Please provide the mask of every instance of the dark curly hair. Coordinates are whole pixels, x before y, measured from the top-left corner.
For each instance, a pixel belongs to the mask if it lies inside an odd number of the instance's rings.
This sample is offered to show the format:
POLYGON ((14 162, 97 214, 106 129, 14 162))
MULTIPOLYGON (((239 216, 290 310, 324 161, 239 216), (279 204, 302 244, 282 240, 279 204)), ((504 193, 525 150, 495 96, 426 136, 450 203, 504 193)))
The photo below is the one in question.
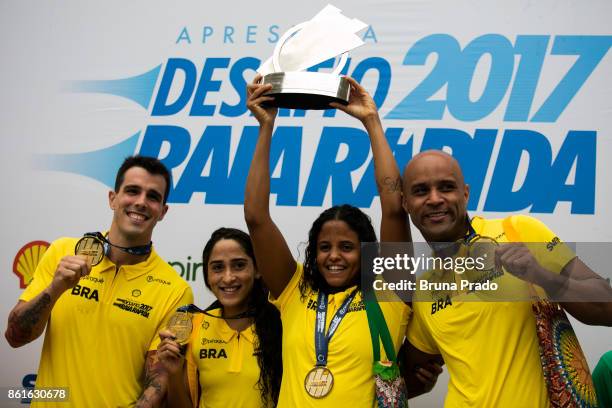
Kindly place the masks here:
MULTIPOLYGON (((261 395, 263 406, 277 405, 282 374, 282 360, 281 356, 282 344, 282 326, 279 311, 267 300, 268 292, 261 280, 256 278, 249 301, 249 310, 253 311, 254 315, 255 331, 257 336, 257 340, 254 346, 260 372, 257 385, 261 395)), ((220 228, 213 232, 203 251, 203 269, 205 285, 209 289, 211 288, 208 279, 208 262, 212 251, 216 243, 224 239, 233 240, 237 242, 251 259, 256 268, 256 261, 251 240, 248 234, 241 230, 232 228, 220 228)))
POLYGON ((305 251, 304 274, 299 286, 301 295, 304 299, 310 290, 317 291, 327 287, 327 283, 318 269, 316 260, 317 256, 317 243, 319 235, 323 226, 327 221, 334 220, 344 221, 358 236, 360 243, 367 242, 376 242, 377 238, 369 216, 356 207, 346 204, 342 205, 334 206, 322 212, 314 222, 309 232, 307 246, 305 251))

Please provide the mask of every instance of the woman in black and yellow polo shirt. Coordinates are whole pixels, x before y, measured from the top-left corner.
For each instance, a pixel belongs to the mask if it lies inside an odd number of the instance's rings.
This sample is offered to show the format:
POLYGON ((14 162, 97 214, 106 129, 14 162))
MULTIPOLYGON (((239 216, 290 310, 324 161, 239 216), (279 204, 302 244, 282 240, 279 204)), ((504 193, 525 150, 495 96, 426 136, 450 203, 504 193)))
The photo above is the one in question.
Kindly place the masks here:
MULTIPOLYGON (((321 213, 310 228, 303 266, 296 262, 282 234, 272 219, 269 209, 270 177, 270 148, 277 109, 264 104, 274 99, 264 94, 272 87, 259 84, 259 75, 247 89, 247 105, 260 124, 259 135, 245 189, 245 217, 254 246, 259 268, 270 291, 272 302, 279 308, 283 325, 283 376, 278 407, 372 407, 375 403, 375 385, 372 372, 373 362, 373 347, 360 285, 361 277, 361 242, 376 242, 376 235, 368 216, 359 209, 349 205, 335 206, 321 213)), ((348 106, 332 105, 359 119, 363 124, 369 135, 375 162, 374 170, 381 199, 381 240, 393 242, 410 242, 409 230, 405 227, 406 215, 401 206, 401 181, 398 168, 384 135, 376 107, 370 95, 353 78, 348 78, 352 89, 348 106), (399 217, 404 223, 396 222, 399 217)), ((411 307, 401 302, 380 302, 381 307, 396 352, 403 341, 411 307)))
POLYGON ((163 339, 158 348, 158 356, 169 375, 168 406, 230 407, 275 407, 278 397, 282 372, 281 353, 281 324, 278 311, 268 301, 256 264, 252 245, 249 236, 243 231, 231 228, 220 228, 213 233, 203 252, 203 266, 205 283, 217 299, 204 313, 196 313, 192 321, 193 329, 187 348, 185 359, 182 358, 180 345, 173 339, 173 333, 166 331, 159 334, 163 339))

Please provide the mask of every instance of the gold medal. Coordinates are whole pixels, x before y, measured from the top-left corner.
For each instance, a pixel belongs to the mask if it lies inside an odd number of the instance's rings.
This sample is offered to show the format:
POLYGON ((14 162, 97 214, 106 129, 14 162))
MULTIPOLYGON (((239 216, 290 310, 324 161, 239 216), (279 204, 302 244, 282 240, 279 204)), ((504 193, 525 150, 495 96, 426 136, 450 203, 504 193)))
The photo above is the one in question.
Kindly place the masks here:
POLYGON ((494 279, 498 276, 495 263, 495 252, 499 245, 494 239, 486 237, 478 236, 469 243, 468 253, 468 257, 479 262, 474 268, 466 270, 466 278, 473 283, 484 283, 494 279))
POLYGON ((317 366, 310 370, 304 379, 304 386, 306 391, 311 397, 319 399, 325 397, 330 393, 333 386, 333 376, 331 372, 327 367, 321 366, 317 366))
POLYGON ((85 256, 87 261, 91 266, 96 266, 103 260, 104 256, 104 243, 98 238, 92 235, 85 235, 76 243, 75 248, 75 255, 85 256))
POLYGON ((485 271, 490 271, 495 269, 495 252, 499 245, 494 239, 486 237, 479 237, 470 243, 468 254, 469 258, 479 259, 483 266, 478 269, 485 271))
POLYGON ((190 337, 193 328, 192 323, 192 317, 191 313, 185 312, 176 312, 169 320, 166 328, 175 335, 175 339, 179 344, 183 345, 187 343, 190 337))

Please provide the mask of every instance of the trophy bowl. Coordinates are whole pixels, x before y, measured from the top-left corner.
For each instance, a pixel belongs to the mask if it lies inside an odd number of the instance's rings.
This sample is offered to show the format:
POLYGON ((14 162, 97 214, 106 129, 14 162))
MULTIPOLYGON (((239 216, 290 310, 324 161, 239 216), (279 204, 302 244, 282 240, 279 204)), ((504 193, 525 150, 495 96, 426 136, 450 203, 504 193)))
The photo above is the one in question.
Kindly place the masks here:
POLYGON ((307 109, 314 110, 331 109, 330 102, 335 102, 347 105, 350 93, 350 84, 345 78, 336 75, 324 73, 300 71, 293 72, 277 72, 268 74, 263 77, 263 84, 272 84, 272 89, 265 95, 275 97, 274 101, 265 102, 267 106, 273 106, 292 109, 307 109))

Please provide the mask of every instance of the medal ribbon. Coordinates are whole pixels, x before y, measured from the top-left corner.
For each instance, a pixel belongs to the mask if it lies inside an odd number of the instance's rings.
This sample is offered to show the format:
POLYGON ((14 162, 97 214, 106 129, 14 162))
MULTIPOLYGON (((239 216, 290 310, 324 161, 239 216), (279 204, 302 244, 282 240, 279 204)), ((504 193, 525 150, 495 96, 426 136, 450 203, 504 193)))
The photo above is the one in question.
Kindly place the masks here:
POLYGON ((356 288, 349 294, 335 314, 330 323, 327 335, 325 333, 325 328, 328 299, 327 292, 319 291, 318 296, 316 317, 315 324, 315 338, 316 360, 316 366, 327 366, 328 344, 348 310, 350 304, 356 295, 358 288, 356 288))
POLYGON ((458 244, 460 245, 469 246, 473 240, 477 239, 480 235, 477 234, 471 223, 471 221, 466 214, 466 220, 468 227, 468 232, 461 238, 454 242, 435 242, 429 243, 434 251, 439 253, 447 250, 458 244))
POLYGON ((84 236, 88 236, 93 237, 101 241, 105 244, 115 247, 131 255, 135 255, 139 256, 142 255, 146 255, 150 253, 152 248, 152 241, 148 244, 140 246, 130 247, 124 247, 111 243, 102 233, 98 232, 89 232, 84 234, 84 236))

